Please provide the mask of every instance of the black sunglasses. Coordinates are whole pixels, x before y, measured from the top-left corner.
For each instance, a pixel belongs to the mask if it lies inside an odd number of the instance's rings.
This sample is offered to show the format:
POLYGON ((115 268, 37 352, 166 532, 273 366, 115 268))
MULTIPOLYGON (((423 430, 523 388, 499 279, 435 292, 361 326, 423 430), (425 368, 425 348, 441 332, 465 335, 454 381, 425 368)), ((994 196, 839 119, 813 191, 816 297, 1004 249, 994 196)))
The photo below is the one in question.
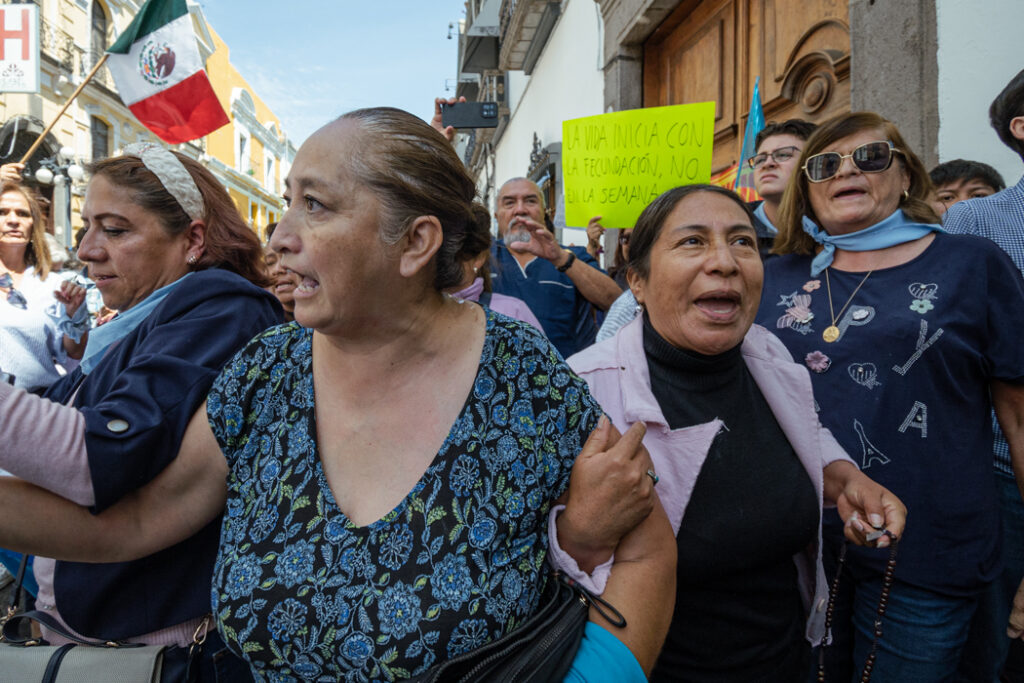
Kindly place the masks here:
POLYGON ((800 149, 795 146, 786 146, 775 150, 769 153, 763 152, 752 157, 748 158, 747 162, 751 169, 756 169, 766 163, 769 156, 773 159, 776 164, 781 164, 791 159, 799 153, 800 149))
POLYGON ((888 141, 877 141, 867 143, 856 148, 849 154, 843 155, 836 152, 827 152, 814 155, 807 159, 802 169, 810 181, 816 183, 827 181, 837 175, 844 159, 849 158, 857 169, 864 173, 878 173, 887 170, 891 165, 894 153, 903 153, 888 141))
POLYGON ((13 281, 9 273, 0 274, 0 290, 7 289, 6 299, 9 304, 23 310, 27 308, 27 301, 22 293, 13 287, 13 281))

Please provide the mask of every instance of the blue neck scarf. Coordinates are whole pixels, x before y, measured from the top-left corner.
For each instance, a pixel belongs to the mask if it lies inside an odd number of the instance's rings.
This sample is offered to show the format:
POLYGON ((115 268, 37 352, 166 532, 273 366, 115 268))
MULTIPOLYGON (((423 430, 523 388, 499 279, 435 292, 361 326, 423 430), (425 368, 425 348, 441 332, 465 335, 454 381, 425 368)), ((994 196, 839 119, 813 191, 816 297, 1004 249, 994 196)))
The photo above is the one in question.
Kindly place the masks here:
POLYGON ((117 316, 105 324, 90 330, 87 345, 80 366, 83 373, 87 376, 101 360, 109 347, 130 333, 144 320, 149 316, 160 302, 168 295, 186 278, 192 273, 188 273, 177 280, 153 292, 142 301, 124 312, 119 312, 117 316))
POLYGON ((753 211, 754 215, 765 225, 773 236, 778 235, 778 230, 768 217, 764 205, 763 200, 753 211))
POLYGON ((811 267, 811 277, 816 277, 834 261, 834 251, 838 248, 848 251, 869 251, 882 249, 913 241, 933 232, 946 232, 939 224, 918 223, 909 219, 900 208, 881 222, 856 232, 837 236, 830 235, 805 215, 802 220, 804 231, 816 241, 824 246, 823 250, 813 259, 811 267))

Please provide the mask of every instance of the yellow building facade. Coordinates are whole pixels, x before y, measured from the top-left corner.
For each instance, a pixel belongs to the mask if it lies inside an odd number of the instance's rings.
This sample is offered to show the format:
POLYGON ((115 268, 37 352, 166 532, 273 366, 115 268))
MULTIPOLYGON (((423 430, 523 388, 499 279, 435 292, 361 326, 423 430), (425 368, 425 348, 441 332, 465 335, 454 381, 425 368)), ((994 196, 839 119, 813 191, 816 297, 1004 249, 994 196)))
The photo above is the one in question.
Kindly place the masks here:
POLYGON ((243 216, 264 235, 266 224, 279 220, 283 207, 281 197, 284 179, 295 155, 295 147, 283 132, 279 120, 231 63, 229 49, 216 32, 207 26, 212 50, 207 62, 207 70, 213 87, 231 120, 230 124, 205 137, 205 162, 222 179, 243 216))
MULTIPOLYGON (((201 161, 223 182, 241 213, 263 237, 267 223, 279 219, 282 209, 281 186, 296 149, 282 129, 280 122, 231 63, 229 48, 209 26, 198 4, 188 3, 197 39, 213 86, 231 122, 208 136, 179 146, 175 149, 201 161)), ((132 20, 142 3, 131 0, 37 0, 29 2, 2 4, 33 4, 39 7, 40 53, 40 91, 36 93, 0 93, 0 164, 19 160, 44 130, 103 53, 132 20)), ((73 244, 73 231, 80 226, 79 213, 86 183, 58 173, 52 182, 38 182, 35 172, 42 166, 65 168, 72 164, 82 164, 120 153, 125 145, 143 140, 163 144, 140 124, 121 101, 107 68, 100 70, 48 134, 28 163, 27 180, 50 205, 48 229, 65 245, 73 244)))

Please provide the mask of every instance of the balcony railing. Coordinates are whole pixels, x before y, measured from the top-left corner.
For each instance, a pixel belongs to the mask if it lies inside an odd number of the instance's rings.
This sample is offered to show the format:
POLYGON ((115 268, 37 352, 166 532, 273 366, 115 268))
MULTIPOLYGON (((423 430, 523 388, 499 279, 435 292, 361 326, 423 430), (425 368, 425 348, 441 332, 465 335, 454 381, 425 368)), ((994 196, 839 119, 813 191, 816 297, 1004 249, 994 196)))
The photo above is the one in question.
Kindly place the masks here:
POLYGON ((500 39, 499 70, 522 70, 530 74, 556 22, 561 10, 561 0, 503 0, 500 12, 500 39))
POLYGON ((499 26, 501 42, 504 44, 507 38, 509 28, 517 6, 520 2, 517 0, 503 0, 500 12, 500 26, 499 26))
MULTIPOLYGON (((80 51, 78 76, 83 79, 93 67, 97 61, 103 57, 104 51, 98 50, 80 51)), ((114 80, 107 67, 105 65, 96 73, 91 82, 102 85, 111 91, 116 92, 116 88, 114 80)))
MULTIPOLYGON (((86 50, 76 44, 72 36, 45 19, 40 17, 40 44, 44 53, 56 61, 76 83, 80 83, 97 62, 104 55, 104 50, 86 50)), ((94 77, 91 82, 116 92, 113 79, 105 65, 94 77)))
POLYGON ((40 17, 40 44, 43 51, 71 73, 75 67, 75 56, 77 48, 71 35, 58 28, 44 18, 40 17))

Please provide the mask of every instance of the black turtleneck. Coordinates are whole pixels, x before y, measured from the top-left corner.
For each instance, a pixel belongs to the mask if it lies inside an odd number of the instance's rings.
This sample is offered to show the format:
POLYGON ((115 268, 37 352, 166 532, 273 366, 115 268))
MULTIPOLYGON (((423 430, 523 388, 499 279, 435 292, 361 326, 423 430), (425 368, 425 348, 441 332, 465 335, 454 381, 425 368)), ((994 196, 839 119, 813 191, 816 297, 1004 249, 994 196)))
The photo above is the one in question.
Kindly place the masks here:
POLYGON ((793 681, 807 678, 806 643, 803 638, 804 620, 794 556, 815 541, 819 509, 813 485, 743 361, 740 346, 711 357, 679 349, 659 336, 645 315, 643 335, 653 394, 672 430, 721 419, 726 426, 714 441, 696 483, 677 536, 678 563, 676 608, 668 637, 652 676, 651 681, 793 681))

